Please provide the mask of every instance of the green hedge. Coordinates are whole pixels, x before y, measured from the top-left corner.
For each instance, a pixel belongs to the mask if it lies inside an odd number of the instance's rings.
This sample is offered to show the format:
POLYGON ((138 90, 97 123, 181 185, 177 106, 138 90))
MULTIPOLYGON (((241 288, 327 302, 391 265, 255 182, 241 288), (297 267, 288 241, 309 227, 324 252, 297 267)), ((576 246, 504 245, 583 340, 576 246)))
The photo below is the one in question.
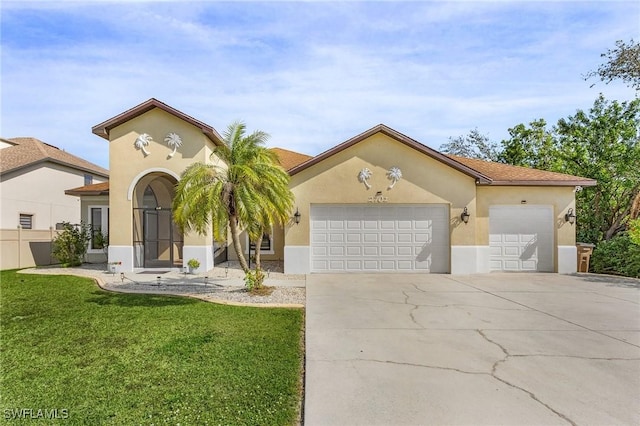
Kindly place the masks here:
POLYGON ((640 278, 640 246, 632 242, 630 237, 626 234, 621 234, 608 241, 603 241, 598 244, 594 250, 591 260, 591 271, 598 273, 602 273, 622 275, 632 277, 640 278))

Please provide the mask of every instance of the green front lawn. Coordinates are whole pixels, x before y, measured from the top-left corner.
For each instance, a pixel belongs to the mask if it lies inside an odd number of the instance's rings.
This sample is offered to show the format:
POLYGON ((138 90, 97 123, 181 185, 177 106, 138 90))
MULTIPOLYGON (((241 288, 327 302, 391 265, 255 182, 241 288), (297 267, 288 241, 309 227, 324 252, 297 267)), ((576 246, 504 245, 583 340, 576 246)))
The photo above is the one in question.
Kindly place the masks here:
POLYGON ((100 290, 92 280, 77 277, 18 274, 14 271, 2 271, 0 275, 0 384, 0 419, 12 419, 23 409, 32 409, 26 416, 50 415, 54 409, 65 424, 174 424, 190 425, 221 424, 294 424, 298 418, 301 390, 303 310, 237 307, 211 304, 187 298, 110 293, 100 290))

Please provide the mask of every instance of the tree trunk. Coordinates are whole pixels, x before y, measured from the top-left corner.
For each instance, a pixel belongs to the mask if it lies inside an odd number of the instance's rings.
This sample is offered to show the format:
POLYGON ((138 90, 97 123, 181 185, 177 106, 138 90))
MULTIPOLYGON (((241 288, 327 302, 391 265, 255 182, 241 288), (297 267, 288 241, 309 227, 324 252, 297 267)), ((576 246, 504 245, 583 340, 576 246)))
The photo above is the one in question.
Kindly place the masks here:
POLYGON ((237 255, 240 265, 244 273, 248 273, 249 269, 240 244, 239 235, 239 230, 237 224, 237 220, 235 216, 230 216, 229 221, 231 230, 232 238, 233 245, 237 255))
POLYGON ((265 233, 261 232, 259 237, 257 241, 256 240, 255 259, 255 263, 256 269, 261 269, 261 254, 260 256, 262 242, 263 240, 264 234, 265 233))

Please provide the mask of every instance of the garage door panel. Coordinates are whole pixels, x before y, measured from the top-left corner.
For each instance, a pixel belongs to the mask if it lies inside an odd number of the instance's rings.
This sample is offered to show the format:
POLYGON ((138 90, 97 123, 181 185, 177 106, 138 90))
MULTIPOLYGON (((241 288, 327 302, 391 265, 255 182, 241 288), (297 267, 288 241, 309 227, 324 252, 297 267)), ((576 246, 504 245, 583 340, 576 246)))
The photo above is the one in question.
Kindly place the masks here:
POLYGON ((329 267, 331 270, 342 269, 342 270, 345 269, 346 264, 344 260, 330 260, 329 263, 329 267))
POLYGON ((317 256, 327 256, 328 254, 328 247, 324 246, 313 246, 311 250, 312 255, 317 256))
POLYGON ((396 239, 396 237, 395 233, 384 232, 386 233, 380 233, 380 242, 383 243, 395 243, 396 239))
POLYGON ((396 226, 395 221, 391 220, 381 220, 379 229, 386 230, 395 230, 396 228, 396 226))
POLYGON ((379 247, 375 246, 364 246, 363 249, 363 255, 368 256, 378 256, 379 254, 379 247))
POLYGON ((332 220, 330 221, 329 222, 329 229, 332 230, 341 230, 345 228, 345 224, 344 221, 340 221, 332 220))
POLYGON ((328 241, 328 234, 324 233, 313 233, 312 236, 311 241, 313 244, 318 243, 327 243, 328 241))
POLYGON ((341 233, 332 233, 330 234, 329 235, 329 239, 328 239, 330 243, 344 243, 346 239, 346 235, 341 233))
POLYGON ((413 240, 413 234, 409 233, 398 233, 396 234, 397 242, 400 243, 411 243, 413 240))
POLYGON ((395 247, 391 246, 383 246, 385 247, 380 247, 380 255, 383 256, 395 256, 396 254, 395 247))
POLYGON ((397 269, 396 266, 396 262, 393 260, 380 260, 380 269, 384 271, 384 270, 389 271, 393 271, 397 269))
MULTIPOLYGON (((361 256, 362 254, 362 247, 360 246, 350 246, 346 247, 346 255, 349 256, 361 256)), ((341 248, 344 253, 344 250, 345 249, 341 248)))
POLYGON ((346 229, 353 230, 360 230, 362 227, 361 221, 357 220, 348 220, 346 223, 346 229))
POLYGON ((345 247, 339 246, 333 246, 329 247, 329 252, 330 256, 344 256, 345 254, 345 247))
POLYGON ((379 241, 379 234, 375 233, 367 233, 363 234, 363 239, 364 243, 378 243, 379 241))
POLYGON ((490 269, 502 271, 553 271, 553 255, 554 251, 553 240, 553 208, 549 206, 491 206, 489 216, 490 269))
POLYGON ((351 271, 404 271, 449 272, 449 237, 448 206, 442 205, 368 205, 311 205, 311 223, 318 222, 318 226, 312 226, 311 233, 312 251, 312 272, 351 271), (317 212, 321 213, 323 221, 319 220, 317 212))
POLYGON ((353 244, 355 243, 360 244, 362 241, 362 234, 358 233, 347 233, 346 235, 346 239, 347 243, 353 244))
POLYGON ((370 220, 364 220, 363 222, 362 220, 363 228, 363 229, 374 230, 378 229, 378 221, 370 220))

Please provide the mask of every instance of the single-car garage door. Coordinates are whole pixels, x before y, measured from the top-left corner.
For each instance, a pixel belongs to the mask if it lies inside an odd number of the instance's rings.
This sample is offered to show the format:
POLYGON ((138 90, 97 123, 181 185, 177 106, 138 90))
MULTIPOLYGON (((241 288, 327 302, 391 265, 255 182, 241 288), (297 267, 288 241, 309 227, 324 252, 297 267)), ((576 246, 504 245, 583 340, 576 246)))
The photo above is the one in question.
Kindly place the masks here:
POLYGON ((519 205, 517 206, 491 206, 489 214, 490 252, 490 270, 495 271, 530 271, 553 272, 554 268, 553 217, 553 211, 552 206, 536 205, 519 205))
POLYGON ((434 272, 445 273, 449 271, 449 212, 448 205, 433 204, 417 205, 363 204, 359 205, 311 205, 311 272, 373 272, 378 271, 411 272, 434 272))

